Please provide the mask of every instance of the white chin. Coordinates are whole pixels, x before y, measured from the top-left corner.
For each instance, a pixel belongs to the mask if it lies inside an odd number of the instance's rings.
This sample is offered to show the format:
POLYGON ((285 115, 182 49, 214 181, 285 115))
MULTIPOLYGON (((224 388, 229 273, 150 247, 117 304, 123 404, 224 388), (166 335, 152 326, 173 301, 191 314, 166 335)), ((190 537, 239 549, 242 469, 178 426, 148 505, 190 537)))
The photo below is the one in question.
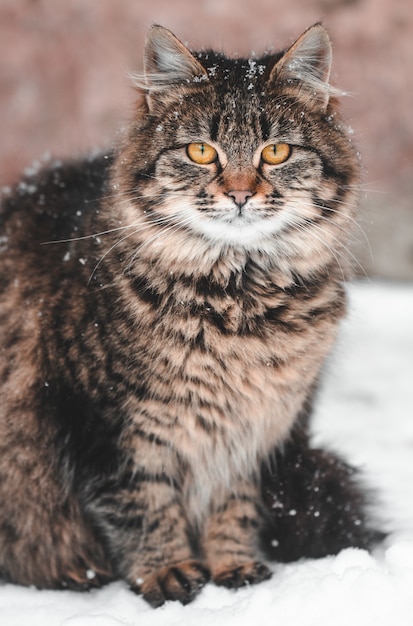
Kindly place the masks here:
POLYGON ((276 220, 272 219, 266 220, 258 220, 251 222, 244 222, 240 220, 234 220, 230 222, 207 220, 200 220, 195 224, 196 230, 214 243, 222 245, 227 245, 251 249, 260 247, 264 242, 268 242, 274 235, 282 230, 283 224, 281 219, 276 220))

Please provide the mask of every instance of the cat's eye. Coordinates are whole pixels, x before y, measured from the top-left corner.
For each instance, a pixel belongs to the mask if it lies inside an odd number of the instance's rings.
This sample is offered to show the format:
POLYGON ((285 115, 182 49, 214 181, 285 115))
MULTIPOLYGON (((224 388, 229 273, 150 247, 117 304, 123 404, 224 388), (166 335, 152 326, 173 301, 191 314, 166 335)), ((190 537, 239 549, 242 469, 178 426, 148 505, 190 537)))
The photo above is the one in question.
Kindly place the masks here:
POLYGON ((262 150, 261 154, 261 158, 264 163, 271 165, 279 165, 283 163, 288 159, 291 154, 291 146, 284 143, 278 144, 272 144, 268 145, 262 150))
POLYGON ((187 147, 187 154, 190 159, 194 162, 201 165, 207 165, 211 164, 217 160, 218 156, 217 152, 214 147, 206 143, 190 143, 187 147))

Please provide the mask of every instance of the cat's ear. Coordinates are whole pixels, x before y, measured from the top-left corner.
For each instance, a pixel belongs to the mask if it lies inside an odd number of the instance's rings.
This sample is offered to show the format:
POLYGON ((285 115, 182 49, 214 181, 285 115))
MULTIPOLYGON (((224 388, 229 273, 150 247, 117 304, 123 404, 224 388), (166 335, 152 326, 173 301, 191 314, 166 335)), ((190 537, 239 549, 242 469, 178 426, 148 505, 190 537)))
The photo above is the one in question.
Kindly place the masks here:
POLYGON ((325 28, 320 24, 316 24, 304 32, 279 60, 271 71, 270 80, 295 84, 305 91, 322 109, 326 109, 331 95, 336 95, 340 93, 329 85, 329 81, 332 59, 332 49, 329 36, 325 28))
POLYGON ((208 80, 207 73, 203 66, 181 42, 167 29, 158 25, 154 25, 150 30, 146 42, 144 56, 144 72, 145 88, 148 90, 157 90, 164 89, 172 85, 192 82, 204 80, 208 80))

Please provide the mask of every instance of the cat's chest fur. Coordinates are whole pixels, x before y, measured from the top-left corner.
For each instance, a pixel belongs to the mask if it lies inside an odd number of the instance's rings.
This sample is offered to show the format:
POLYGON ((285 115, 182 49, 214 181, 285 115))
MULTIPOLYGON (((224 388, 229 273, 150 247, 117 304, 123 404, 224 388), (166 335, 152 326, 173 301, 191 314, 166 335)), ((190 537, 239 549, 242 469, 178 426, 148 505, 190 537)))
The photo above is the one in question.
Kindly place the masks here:
POLYGON ((134 304, 139 330, 138 336, 151 338, 149 348, 147 342, 144 356, 139 357, 140 362, 144 361, 146 397, 130 404, 132 421, 142 424, 142 415, 153 417, 152 430, 160 437, 168 436, 172 449, 178 450, 187 468, 187 499, 195 503, 189 507, 198 513, 203 508, 200 504, 220 499, 220 491, 226 492, 237 479, 251 477, 272 448, 283 440, 307 396, 319 368, 334 339, 336 325, 324 311, 333 306, 331 285, 313 287, 311 296, 307 289, 277 290, 269 283, 261 299, 253 285, 248 286, 249 291, 229 294, 224 289, 220 294, 209 285, 208 297, 203 297, 194 285, 191 298, 188 291, 181 288, 181 296, 157 292, 153 288, 150 297, 148 285, 140 281, 137 293, 141 296, 134 304))

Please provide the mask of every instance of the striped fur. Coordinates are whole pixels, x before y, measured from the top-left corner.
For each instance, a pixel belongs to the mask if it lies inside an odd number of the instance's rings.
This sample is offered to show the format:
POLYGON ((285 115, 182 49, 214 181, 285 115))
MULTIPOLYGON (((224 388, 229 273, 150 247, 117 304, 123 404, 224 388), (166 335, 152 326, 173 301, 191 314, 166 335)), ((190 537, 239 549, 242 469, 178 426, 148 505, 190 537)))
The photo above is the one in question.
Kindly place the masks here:
POLYGON ((270 570, 260 561, 258 538, 262 522, 260 470, 285 440, 314 388, 345 309, 344 280, 348 276, 347 241, 354 218, 357 161, 337 115, 328 80, 331 49, 325 30, 319 24, 308 30, 288 52, 255 59, 229 59, 215 52, 191 53, 167 30, 155 26, 149 35, 145 54, 147 74, 141 83, 137 112, 116 154, 76 163, 56 164, 24 180, 4 196, 2 210, 0 301, 0 575, 14 582, 49 587, 69 586, 83 588, 120 576, 156 607, 167 599, 189 602, 210 577, 217 583, 235 587, 267 578, 270 570), (214 145, 219 160, 205 167, 190 161, 184 148, 193 141, 214 145), (263 146, 280 142, 292 145, 291 157, 281 166, 268 166, 259 158, 263 146), (241 208, 231 197, 232 191, 250 196, 241 208))

